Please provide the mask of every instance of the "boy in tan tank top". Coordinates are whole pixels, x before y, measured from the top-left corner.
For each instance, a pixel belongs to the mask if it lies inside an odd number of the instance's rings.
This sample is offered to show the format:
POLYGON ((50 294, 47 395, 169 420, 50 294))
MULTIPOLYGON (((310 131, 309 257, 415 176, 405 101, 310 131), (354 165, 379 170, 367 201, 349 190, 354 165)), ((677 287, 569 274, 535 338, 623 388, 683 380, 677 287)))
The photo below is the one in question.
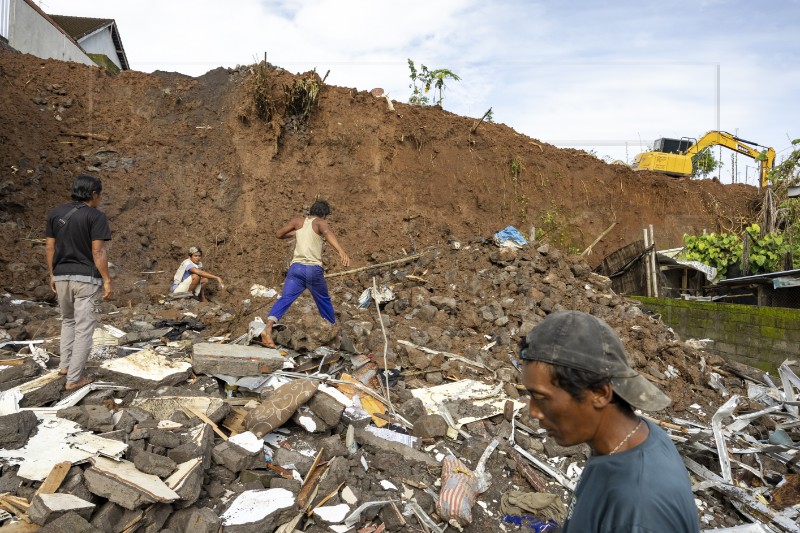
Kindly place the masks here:
POLYGON ((324 200, 317 200, 312 206, 308 217, 296 216, 274 234, 279 239, 295 237, 296 243, 293 258, 280 297, 270 310, 265 329, 261 335, 261 340, 264 345, 275 348, 272 332, 273 325, 284 315, 294 301, 307 289, 311 292, 321 316, 332 324, 336 322, 322 267, 322 246, 324 241, 328 241, 337 251, 343 266, 349 266, 350 259, 338 242, 325 220, 330 213, 330 205, 324 200))

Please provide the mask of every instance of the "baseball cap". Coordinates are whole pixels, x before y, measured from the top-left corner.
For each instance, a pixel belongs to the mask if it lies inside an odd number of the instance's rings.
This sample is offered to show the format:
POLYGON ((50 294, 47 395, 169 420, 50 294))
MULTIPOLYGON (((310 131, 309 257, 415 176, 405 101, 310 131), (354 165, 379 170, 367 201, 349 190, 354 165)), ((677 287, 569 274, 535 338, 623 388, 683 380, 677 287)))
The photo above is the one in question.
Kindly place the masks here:
POLYGON ((188 249, 188 252, 190 256, 194 254, 198 253, 202 254, 202 250, 197 246, 193 246, 188 249))
POLYGON ((590 371, 610 379, 613 391, 631 405, 645 411, 656 411, 666 408, 672 400, 653 384, 629 366, 625 350, 617 333, 604 321, 592 315, 577 311, 561 311, 548 316, 528 333, 520 353, 520 358, 529 361, 539 361, 585 371, 590 371))

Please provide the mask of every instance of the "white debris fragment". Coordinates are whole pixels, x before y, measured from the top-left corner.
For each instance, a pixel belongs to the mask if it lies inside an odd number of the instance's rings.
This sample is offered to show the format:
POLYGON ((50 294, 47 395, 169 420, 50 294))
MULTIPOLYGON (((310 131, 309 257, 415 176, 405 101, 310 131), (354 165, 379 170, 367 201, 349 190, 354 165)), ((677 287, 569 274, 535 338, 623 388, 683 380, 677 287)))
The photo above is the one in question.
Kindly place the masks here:
POLYGON ((249 490, 242 493, 234 500, 232 504, 221 516, 222 526, 244 525, 258 521, 281 509, 286 508, 295 504, 295 496, 289 491, 282 488, 259 490, 249 490))
POLYGON ((228 442, 236 445, 252 453, 257 453, 263 449, 264 441, 260 439, 250 431, 239 433, 229 438, 228 442))
POLYGON ((320 518, 322 520, 329 523, 341 523, 350 511, 350 506, 346 504, 337 504, 339 505, 318 507, 314 509, 313 514, 320 518))
POLYGON ((380 484, 384 490, 397 490, 397 487, 391 482, 387 480, 382 480, 381 479, 380 484))

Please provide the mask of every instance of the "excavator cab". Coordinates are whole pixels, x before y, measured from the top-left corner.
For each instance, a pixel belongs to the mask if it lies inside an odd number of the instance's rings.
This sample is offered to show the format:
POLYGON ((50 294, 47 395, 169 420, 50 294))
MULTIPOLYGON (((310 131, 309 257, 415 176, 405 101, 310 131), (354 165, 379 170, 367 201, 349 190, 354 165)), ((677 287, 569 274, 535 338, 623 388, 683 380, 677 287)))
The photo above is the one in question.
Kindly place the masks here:
POLYGON ((652 151, 657 152, 678 154, 686 152, 690 146, 696 143, 696 140, 685 137, 680 139, 666 138, 659 138, 654 141, 652 151))

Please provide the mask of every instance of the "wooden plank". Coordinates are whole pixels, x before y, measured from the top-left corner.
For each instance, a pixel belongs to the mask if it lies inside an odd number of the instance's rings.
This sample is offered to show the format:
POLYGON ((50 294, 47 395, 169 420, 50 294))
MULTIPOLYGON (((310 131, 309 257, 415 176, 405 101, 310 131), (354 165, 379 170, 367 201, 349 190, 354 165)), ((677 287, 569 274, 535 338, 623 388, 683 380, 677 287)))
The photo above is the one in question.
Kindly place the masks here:
POLYGON ((239 407, 231 407, 231 410, 228 416, 222 421, 222 426, 230 431, 232 436, 245 431, 245 418, 249 410, 239 407))
POLYGON ((59 489, 71 467, 71 463, 68 461, 55 464, 45 480, 43 482, 37 490, 35 494, 54 494, 59 489))
POLYGON ((15 522, 15 523, 7 525, 0 527, 0 533, 32 533, 38 531, 42 527, 36 524, 23 522, 15 522))
POLYGON ((194 408, 190 406, 185 406, 184 410, 188 411, 191 414, 198 417, 205 423, 210 425, 215 432, 224 440, 228 440, 228 436, 223 432, 219 428, 215 423, 204 414, 194 408))

